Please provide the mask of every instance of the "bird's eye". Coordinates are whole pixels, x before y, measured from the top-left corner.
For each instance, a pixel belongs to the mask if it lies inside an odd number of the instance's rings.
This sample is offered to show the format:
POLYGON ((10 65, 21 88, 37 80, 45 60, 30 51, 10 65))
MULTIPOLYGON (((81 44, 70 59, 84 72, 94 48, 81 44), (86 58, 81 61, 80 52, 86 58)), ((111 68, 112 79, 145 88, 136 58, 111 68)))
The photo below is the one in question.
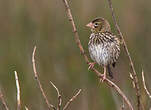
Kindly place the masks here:
POLYGON ((95 23, 94 26, 97 27, 98 25, 98 23, 95 23))

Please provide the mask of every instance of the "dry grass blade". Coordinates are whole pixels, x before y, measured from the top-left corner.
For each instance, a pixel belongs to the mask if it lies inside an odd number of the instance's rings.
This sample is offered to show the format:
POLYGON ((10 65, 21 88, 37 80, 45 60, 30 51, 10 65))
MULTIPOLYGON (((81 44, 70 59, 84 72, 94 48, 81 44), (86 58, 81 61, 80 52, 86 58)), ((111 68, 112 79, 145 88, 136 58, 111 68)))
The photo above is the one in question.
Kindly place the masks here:
POLYGON ((50 110, 52 108, 54 110, 56 110, 56 108, 51 104, 49 102, 44 91, 40 82, 36 68, 35 59, 36 46, 35 46, 33 51, 32 58, 33 67, 34 75, 39 87, 43 97, 49 109, 50 110))
POLYGON ((79 89, 79 91, 66 103, 63 109, 64 110, 66 110, 69 106, 77 97, 81 92, 81 89, 79 89))
MULTIPOLYGON (((67 1, 68 0, 62 0, 64 4, 66 10, 67 16, 72 26, 72 27, 74 34, 75 41, 80 50, 80 51, 84 57, 85 60, 88 65, 89 61, 87 55, 86 55, 82 45, 80 41, 78 33, 73 19, 69 5, 67 1)), ((104 82, 112 88, 114 88, 124 100, 127 104, 130 110, 134 110, 130 102, 123 92, 122 92, 118 86, 114 83, 108 79, 104 80, 104 82)), ((103 78, 102 74, 94 68, 91 69, 96 73, 96 75, 100 78, 98 79, 103 78)))
POLYGON ((9 109, 4 98, 2 91, 0 89, 0 99, 2 103, 6 110, 10 110, 9 109))
POLYGON ((17 110, 20 110, 21 109, 21 105, 20 94, 20 89, 18 77, 16 70, 15 72, 14 70, 16 83, 17 95, 17 110))
POLYGON ((141 110, 142 106, 141 108, 140 97, 141 97, 139 84, 136 72, 134 65, 134 64, 131 57, 128 49, 125 41, 122 33, 121 32, 119 27, 117 23, 116 16, 115 18, 115 13, 113 8, 111 0, 107 0, 109 5, 110 11, 111 9, 112 18, 114 22, 114 24, 116 28, 117 32, 119 35, 121 40, 122 40, 124 47, 124 48, 129 59, 132 70, 133 71, 132 74, 135 86, 137 99, 137 106, 138 110, 141 110))
POLYGON ((144 74, 144 71, 142 69, 142 80, 144 88, 146 92, 150 99, 151 99, 151 95, 146 86, 144 74))
POLYGON ((51 85, 56 89, 58 96, 58 105, 57 110, 60 110, 61 108, 62 103, 62 99, 59 91, 57 87, 50 81, 51 85))

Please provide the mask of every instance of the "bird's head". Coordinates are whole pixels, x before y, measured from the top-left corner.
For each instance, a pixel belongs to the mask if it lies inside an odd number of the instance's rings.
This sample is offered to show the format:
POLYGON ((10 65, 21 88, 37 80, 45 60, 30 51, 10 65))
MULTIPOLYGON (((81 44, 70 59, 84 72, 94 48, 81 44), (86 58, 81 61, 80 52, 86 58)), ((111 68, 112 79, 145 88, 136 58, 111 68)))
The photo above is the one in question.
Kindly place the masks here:
POLYGON ((109 23, 107 20, 101 17, 97 18, 96 18, 86 25, 86 26, 90 28, 93 33, 97 33, 104 32, 108 31, 109 33, 111 31, 109 23))

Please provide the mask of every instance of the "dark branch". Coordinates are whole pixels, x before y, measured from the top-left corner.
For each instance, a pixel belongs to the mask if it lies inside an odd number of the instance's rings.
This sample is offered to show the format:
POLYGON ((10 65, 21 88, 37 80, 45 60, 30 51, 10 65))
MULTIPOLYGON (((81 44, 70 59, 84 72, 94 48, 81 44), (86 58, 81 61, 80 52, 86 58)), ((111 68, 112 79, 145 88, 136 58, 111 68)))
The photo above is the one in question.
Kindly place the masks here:
POLYGON ((117 23, 116 16, 115 18, 115 13, 113 8, 111 0, 108 0, 109 7, 111 11, 113 22, 114 20, 114 24, 116 28, 118 35, 119 33, 120 39, 121 39, 124 46, 124 48, 129 59, 132 70, 133 71, 132 74, 135 86, 137 99, 137 106, 138 110, 142 109, 141 108, 140 97, 141 97, 139 84, 136 72, 134 65, 134 64, 131 57, 127 46, 122 33, 121 32, 119 27, 117 23))

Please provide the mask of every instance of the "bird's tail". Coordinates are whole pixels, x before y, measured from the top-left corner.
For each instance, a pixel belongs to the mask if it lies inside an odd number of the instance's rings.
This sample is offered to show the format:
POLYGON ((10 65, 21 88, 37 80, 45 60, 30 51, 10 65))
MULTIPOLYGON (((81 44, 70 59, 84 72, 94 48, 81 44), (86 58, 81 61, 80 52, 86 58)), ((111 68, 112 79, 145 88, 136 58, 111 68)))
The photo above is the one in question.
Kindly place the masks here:
POLYGON ((113 72, 111 70, 110 65, 107 66, 107 70, 109 74, 109 75, 111 78, 112 80, 113 78, 113 72))

